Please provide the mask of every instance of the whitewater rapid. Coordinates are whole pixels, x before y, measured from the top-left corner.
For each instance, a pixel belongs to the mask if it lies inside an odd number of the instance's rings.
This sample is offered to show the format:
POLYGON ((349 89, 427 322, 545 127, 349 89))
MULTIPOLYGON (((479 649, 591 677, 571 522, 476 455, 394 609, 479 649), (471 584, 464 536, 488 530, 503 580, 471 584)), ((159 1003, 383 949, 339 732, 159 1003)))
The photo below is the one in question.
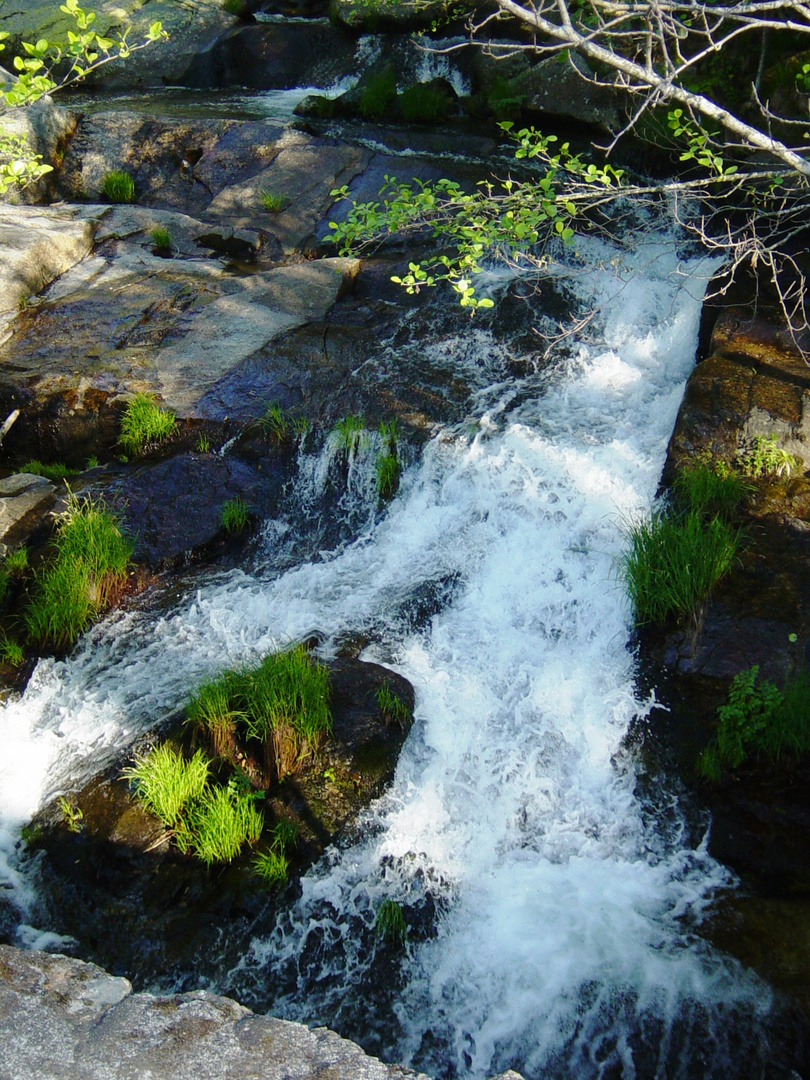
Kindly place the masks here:
MULTIPOLYGON (((732 879, 676 824, 656 825, 636 795, 637 766, 622 741, 631 721, 653 705, 636 697, 628 605, 615 572, 627 522, 652 505, 668 441, 694 356, 708 264, 679 262, 672 243, 643 243, 632 257, 583 241, 591 269, 571 277, 566 286, 602 307, 586 340, 570 341, 551 365, 520 379, 482 380, 491 335, 475 326, 457 345, 457 364, 476 388, 466 422, 437 432, 402 478, 400 493, 382 518, 374 512, 373 469, 356 493, 370 509, 359 537, 286 570, 219 575, 162 612, 148 609, 110 618, 91 632, 68 661, 42 661, 25 695, 0 711, 0 792, 5 860, 0 869, 24 910, 28 900, 13 846, 20 827, 46 798, 74 786, 141 731, 182 707, 187 691, 204 675, 317 632, 327 656, 349 635, 369 635, 365 657, 391 665, 416 687, 416 718, 390 791, 366 816, 354 841, 331 853, 303 879, 301 899, 274 929, 258 932, 220 989, 266 1002, 282 1014, 331 1026, 381 1052, 441 1075, 485 1076, 513 1065, 531 1077, 724 1075, 729 1016, 759 1017, 769 1009, 768 991, 695 933, 705 910, 732 879), (429 895, 434 914, 430 932, 415 936, 390 972, 391 993, 379 989, 381 956, 372 926, 380 901, 387 896, 419 910, 429 895), (409 599, 428 590, 444 596, 442 609, 424 624, 409 618, 409 599)), ((287 541, 277 522, 265 533, 268 549, 287 541)), ((315 486, 324 470, 313 459, 302 473, 315 486)), ((752 1028, 743 1044, 764 1055, 763 1040, 752 1028)))

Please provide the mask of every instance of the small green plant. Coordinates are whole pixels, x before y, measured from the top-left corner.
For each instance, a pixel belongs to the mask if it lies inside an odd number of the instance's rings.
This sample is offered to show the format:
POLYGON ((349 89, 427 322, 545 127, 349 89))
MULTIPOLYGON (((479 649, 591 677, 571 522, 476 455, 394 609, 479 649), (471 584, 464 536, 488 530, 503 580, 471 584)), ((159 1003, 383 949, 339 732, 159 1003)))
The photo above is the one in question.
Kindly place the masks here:
POLYGON ((66 826, 70 832, 75 833, 80 832, 83 826, 83 813, 80 807, 76 804, 75 799, 71 796, 60 796, 57 801, 58 806, 66 826))
POLYGON ((101 193, 112 203, 130 203, 134 201, 135 193, 135 185, 132 176, 124 171, 112 171, 105 175, 102 182, 101 193))
POLYGON ((189 721, 206 732, 216 755, 226 760, 235 760, 235 739, 238 723, 245 719, 245 713, 235 706, 236 689, 232 673, 226 673, 222 677, 203 684, 191 698, 187 710, 189 721))
POLYGON ((61 481, 79 474, 79 470, 71 468, 64 464, 58 462, 49 464, 45 464, 37 460, 31 460, 24 464, 18 471, 42 476, 55 482, 61 481))
POLYGON ((395 72, 389 68, 372 77, 361 91, 358 103, 358 112, 364 119, 375 121, 383 119, 389 111, 397 96, 397 81, 395 72))
POLYGON ((381 903, 376 916, 375 927, 377 935, 390 945, 400 947, 407 941, 407 927, 401 905, 392 899, 385 899, 381 903))
POLYGON ((272 842, 273 846, 282 850, 286 850, 293 847, 297 844, 299 835, 299 827, 296 822, 286 819, 281 819, 275 825, 272 831, 272 842))
POLYGON ((810 681, 806 672, 787 683, 783 691, 769 681, 759 679, 759 669, 756 665, 738 674, 732 681, 727 703, 718 709, 719 726, 715 737, 698 760, 698 771, 708 780, 717 781, 726 769, 735 769, 752 757, 774 762, 784 753, 798 755, 810 749, 810 681))
POLYGON ((387 500, 393 497, 398 489, 401 467, 397 456, 389 451, 379 455, 375 464, 377 476, 377 488, 379 496, 382 500, 387 500))
POLYGON ((497 76, 493 81, 486 98, 487 105, 497 120, 507 121, 518 113, 524 105, 526 98, 525 93, 520 93, 512 82, 501 76, 497 76))
POLYGON ((798 91, 804 94, 810 94, 810 63, 804 63, 796 75, 796 82, 798 91))
POLYGON ((270 886, 277 886, 282 885, 287 881, 289 874, 289 860, 284 852, 274 847, 267 851, 258 852, 255 856, 253 862, 253 871, 270 886))
POLYGON ((292 419, 292 426, 294 435, 298 438, 303 438, 309 433, 311 426, 309 419, 303 416, 299 416, 292 419))
POLYGON ((140 391, 128 402, 122 419, 119 443, 128 454, 139 455, 148 449, 158 445, 174 434, 177 429, 177 424, 174 412, 160 407, 154 397, 140 391))
POLYGON ((42 828, 40 824, 32 822, 23 826, 20 831, 21 840, 28 846, 36 845, 42 837, 42 828))
POLYGON ((206 454, 210 452, 211 445, 209 437, 203 433, 199 434, 197 442, 197 451, 202 454, 206 454))
POLYGON ((28 550, 26 546, 22 545, 11 549, 6 553, 4 561, 5 568, 11 576, 19 576, 23 574, 28 567, 28 550))
POLYGON ((742 532, 720 517, 707 520, 698 511, 690 510, 682 515, 660 510, 631 526, 628 532, 628 545, 620 564, 620 574, 632 603, 636 625, 664 621, 670 614, 687 614, 697 626, 704 605, 714 587, 733 565, 741 545, 742 532))
POLYGON ((266 434, 281 444, 288 440, 290 432, 290 422, 278 402, 271 402, 258 422, 266 434))
POLYGON ((166 255, 171 254, 172 248, 172 243, 169 231, 165 228, 160 226, 155 226, 150 233, 151 239, 157 254, 162 255, 166 255))
POLYGON ((136 795, 152 813, 170 828, 177 828, 188 805, 201 798, 207 786, 210 761, 202 750, 197 750, 191 759, 187 760, 167 743, 162 743, 145 755, 137 757, 133 765, 123 770, 123 776, 134 784, 136 795))
POLYGON ((247 525, 249 518, 248 507, 239 496, 226 501, 222 508, 220 515, 221 526, 230 534, 241 532, 247 525))
POLYGON ((799 467, 799 462, 790 452, 778 446, 776 434, 766 436, 760 435, 755 436, 750 446, 738 453, 737 460, 746 475, 755 478, 766 476, 788 476, 799 467))
POLYGON ((384 444, 392 454, 396 454, 399 440, 401 437, 401 432, 398 420, 394 417, 389 422, 383 421, 381 422, 378 429, 380 437, 384 444))
POLYGON ((396 723, 402 726, 407 722, 410 716, 410 710, 404 701, 393 691, 388 683, 382 683, 378 689, 376 695, 381 714, 386 724, 396 723))
POLYGON ((354 453, 367 438, 364 418, 358 415, 350 415, 338 421, 335 429, 337 433, 340 447, 347 454, 354 453))
POLYGON ((222 787, 207 787, 198 799, 190 804, 175 833, 175 841, 182 850, 190 850, 209 865, 214 862, 230 862, 237 856, 245 843, 256 844, 262 831, 264 819, 251 794, 229 785, 222 787))
POLYGON ((407 123, 436 123, 446 119, 450 109, 450 103, 446 94, 429 84, 423 83, 417 83, 407 88, 398 96, 397 101, 402 119, 407 123))
POLYGON ((683 469, 676 477, 673 485, 676 497, 686 510, 692 510, 707 516, 718 515, 728 519, 732 518, 751 490, 752 485, 723 463, 698 462, 683 469))
POLYGON ((98 457, 94 455, 88 458, 86 464, 85 468, 88 470, 100 467, 100 462, 98 457))
POLYGON ((37 575, 32 597, 24 616, 29 635, 34 641, 49 642, 57 648, 70 646, 95 615, 114 600, 123 588, 133 544, 122 534, 118 518, 99 500, 79 499, 71 493, 68 502, 68 508, 58 523, 55 537, 56 559, 37 575))
POLYGON ((266 212, 276 214, 282 211, 286 202, 284 196, 270 191, 266 189, 262 189, 259 194, 262 205, 266 212))
POLYGON ((3 632, 0 636, 0 660, 14 667, 18 667, 23 664, 25 657, 24 650, 18 643, 11 639, 3 632))

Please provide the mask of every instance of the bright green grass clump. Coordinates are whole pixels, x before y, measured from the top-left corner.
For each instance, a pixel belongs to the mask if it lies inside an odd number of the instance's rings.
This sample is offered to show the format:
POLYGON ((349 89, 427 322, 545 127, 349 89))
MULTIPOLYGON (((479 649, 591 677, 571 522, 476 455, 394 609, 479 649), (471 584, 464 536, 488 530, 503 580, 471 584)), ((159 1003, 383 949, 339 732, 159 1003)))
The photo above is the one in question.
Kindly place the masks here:
POLYGON ((16 642, 3 633, 0 636, 0 660, 9 664, 14 667, 18 667, 24 662, 25 656, 23 648, 16 642))
POLYGON ((112 171, 104 176, 101 189, 102 194, 113 203, 132 203, 135 196, 135 187, 134 180, 130 174, 124 171, 112 171))
POLYGON ((708 780, 718 780, 725 770, 737 768, 751 758, 774 762, 784 754, 799 755, 810 750, 810 679, 806 673, 787 683, 783 691, 767 680, 759 680, 759 669, 756 665, 738 674, 732 681, 727 703, 718 709, 719 726, 715 737, 698 761, 698 770, 708 780))
POLYGON ((404 725, 410 716, 410 710, 404 701, 395 693, 391 689, 388 683, 382 683, 377 691, 376 696, 382 717, 386 724, 393 723, 404 725))
POLYGON ((182 825, 176 832, 176 839, 182 850, 190 850, 209 865, 214 862, 230 862, 237 856, 245 843, 257 843, 265 822, 262 813, 257 809, 252 793, 228 785, 223 787, 208 787, 197 800, 191 803, 182 825))
POLYGON ((133 544, 122 535, 118 519, 102 502, 70 495, 67 511, 58 524, 54 542, 56 553, 55 561, 37 575, 31 600, 24 616, 29 635, 34 640, 61 648, 70 646, 93 618, 119 595, 125 582, 133 544))
POLYGON ((153 814, 169 827, 174 828, 181 822, 183 814, 189 804, 201 798, 207 787, 210 762, 202 750, 198 750, 191 759, 187 760, 166 742, 156 747, 146 755, 138 758, 134 765, 124 770, 124 776, 135 784, 135 794, 153 814))
POLYGON ((28 550, 26 546, 22 545, 18 547, 10 549, 5 556, 4 561, 5 568, 11 576, 18 576, 24 573, 28 566, 28 550))
POLYGON ((260 190, 260 198, 263 208, 270 213, 280 213, 285 205, 285 200, 284 196, 265 189, 260 190))
POLYGON ((119 442, 127 453, 138 455, 149 447, 160 443, 172 435, 178 429, 175 414, 170 410, 161 408, 150 394, 139 392, 127 404, 122 420, 119 442))
POLYGON ((687 508, 705 515, 717 515, 727 518, 733 517, 752 489, 752 485, 738 473, 726 467, 703 463, 684 468, 678 475, 673 484, 677 499, 687 508))
POLYGON ((78 475, 79 470, 71 468, 63 463, 58 462, 49 464, 45 464, 37 460, 32 460, 20 467, 19 472, 39 475, 56 482, 78 475))
POLYGON ((200 687, 193 696, 188 708, 189 719, 206 733, 216 753, 230 760, 234 739, 256 740, 264 745, 265 762, 281 777, 294 772, 313 751, 331 727, 329 704, 330 685, 327 668, 313 660, 304 646, 267 655, 258 667, 229 671, 200 687))
POLYGON ((636 623, 662 622, 672 614, 687 614, 696 625, 703 606, 714 587, 734 564, 741 544, 742 532, 719 516, 708 520, 697 511, 691 510, 683 515, 660 510, 632 526, 628 533, 629 546, 622 558, 620 572, 633 606, 636 623))
POLYGON ((390 945, 401 946, 407 941, 407 927, 401 905, 392 899, 385 899, 381 903, 376 916, 375 925, 377 935, 390 945))
POLYGON ((171 235, 165 227, 155 226, 150 233, 151 240, 157 253, 161 255, 166 255, 171 253, 172 247, 171 235))
POLYGON ((401 470, 401 465, 395 453, 386 452, 379 455, 375 463, 377 478, 377 488, 380 499, 387 500, 393 497, 398 489, 401 470))
POLYGON ((237 533, 242 531, 247 525, 249 518, 248 507, 239 496, 233 499, 227 500, 221 509, 220 518, 222 526, 227 533, 237 533))
POLYGON ((339 421, 335 427, 341 448, 348 454, 355 452, 367 437, 364 419, 358 415, 349 415, 339 421))

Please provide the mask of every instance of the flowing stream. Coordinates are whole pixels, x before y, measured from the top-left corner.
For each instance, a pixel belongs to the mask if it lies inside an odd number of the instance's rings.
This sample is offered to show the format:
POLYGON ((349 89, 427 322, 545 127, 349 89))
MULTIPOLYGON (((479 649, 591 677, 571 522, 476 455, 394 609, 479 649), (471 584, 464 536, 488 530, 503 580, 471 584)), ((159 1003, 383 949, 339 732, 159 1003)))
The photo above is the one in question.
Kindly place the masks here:
MULTIPOLYGON (((702 940, 697 928, 717 894, 733 884, 663 787, 654 807, 637 794, 637 765, 622 743, 630 721, 652 705, 636 697, 628 606, 615 575, 624 522, 651 504, 694 351, 708 265, 677 263, 672 244, 650 241, 628 257, 594 242, 579 246, 592 268, 571 278, 567 287, 604 305, 587 341, 574 342, 541 372, 488 385, 480 376, 465 423, 438 431, 403 477, 400 493, 383 517, 375 513, 371 469, 355 483, 356 538, 288 566, 297 526, 268 525, 256 569, 206 577, 182 599, 111 618, 92 630, 66 662, 42 661, 22 699, 7 702, 0 715, 2 842, 1 873, 26 919, 33 897, 14 845, 21 826, 45 798, 74 786, 146 727, 181 707, 187 690, 206 674, 318 630, 328 655, 346 634, 366 633, 373 642, 363 655, 401 671, 416 688, 416 719, 390 792, 366 813, 357 834, 305 875, 300 898, 275 927, 257 928, 240 961, 215 987, 278 1014, 331 1026, 391 1060, 408 1061, 436 1076, 483 1077, 512 1066, 531 1078, 760 1076, 769 1053, 762 1019, 771 1007, 768 989, 702 940), (382 898, 401 901, 414 927, 404 951, 385 949, 372 928, 382 898), (428 591, 439 597, 438 613, 420 623, 406 617, 410 600, 428 591)), ((459 366, 473 364, 488 335, 472 322, 468 339, 456 342, 459 366)), ((302 460, 301 505, 322 481, 323 466, 302 460)), ((39 929, 23 925, 21 940, 47 944, 39 929)))

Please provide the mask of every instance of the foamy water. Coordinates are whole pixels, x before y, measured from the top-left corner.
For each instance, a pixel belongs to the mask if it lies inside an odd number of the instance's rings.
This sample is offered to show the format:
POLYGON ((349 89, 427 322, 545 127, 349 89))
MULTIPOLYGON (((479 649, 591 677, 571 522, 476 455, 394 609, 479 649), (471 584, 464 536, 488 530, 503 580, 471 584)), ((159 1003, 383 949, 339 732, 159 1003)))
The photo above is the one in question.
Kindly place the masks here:
MULTIPOLYGON (((695 347, 706 267, 682 274, 669 247, 643 246, 630 265, 596 244, 586 254, 606 265, 571 284, 606 305, 597 340, 574 347, 553 373, 479 390, 468 423, 436 434, 418 463, 404 473, 399 495, 381 521, 373 515, 373 478, 357 463, 353 498, 368 514, 358 539, 284 572, 253 576, 238 572, 213 579, 167 614, 137 613, 107 621, 64 663, 43 662, 24 697, 0 712, 3 766, 0 776, 7 882, 25 908, 25 887, 10 847, 18 829, 46 795, 65 789, 140 730, 181 706, 186 691, 205 674, 318 631, 328 654, 343 635, 367 632, 375 642, 364 655, 397 668, 416 686, 416 723, 404 749, 393 787, 365 817, 360 839, 330 854, 303 879, 301 900, 276 929, 250 941, 223 989, 272 1003, 283 1014, 329 1024, 391 1055, 440 1073, 483 1076, 514 1065, 528 1076, 722 1076, 731 1049, 766 1053, 752 1019, 768 1011, 768 991, 702 942, 695 932, 703 912, 730 877, 676 827, 658 828, 637 800, 635 764, 621 745, 630 720, 649 706, 635 699, 628 606, 615 576, 624 522, 651 504, 695 347), (385 958, 372 930, 376 909, 387 896, 415 910, 429 897, 434 911, 430 930, 414 938, 390 970, 391 993, 385 992, 385 958), (393 618, 416 592, 446 585, 450 602, 423 627, 393 618), (730 1017, 745 1016, 745 1038, 729 1035, 730 1017)), ((305 492, 325 483, 324 458, 301 464, 305 492)), ((266 533, 269 548, 285 538, 278 525, 266 533)))

